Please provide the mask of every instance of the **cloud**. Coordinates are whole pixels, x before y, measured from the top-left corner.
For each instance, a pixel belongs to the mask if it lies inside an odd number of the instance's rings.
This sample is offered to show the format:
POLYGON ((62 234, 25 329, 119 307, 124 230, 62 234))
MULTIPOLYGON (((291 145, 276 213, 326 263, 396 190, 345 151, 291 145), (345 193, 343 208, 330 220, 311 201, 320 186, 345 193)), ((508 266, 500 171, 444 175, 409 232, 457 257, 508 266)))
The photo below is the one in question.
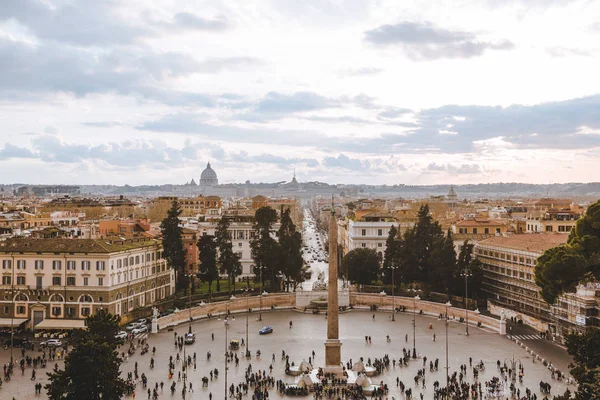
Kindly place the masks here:
POLYGON ((589 51, 573 48, 555 47, 551 47, 546 49, 549 54, 554 57, 561 58, 561 57, 578 56, 590 57, 593 55, 589 51))
POLYGON ((364 161, 364 162, 359 159, 351 158, 344 154, 340 154, 336 157, 329 156, 324 158, 323 163, 324 167, 337 168, 341 168, 351 170, 362 170, 369 169, 370 165, 369 161, 364 161))
POLYGON ((309 167, 317 167, 319 164, 318 160, 313 158, 299 158, 295 157, 287 158, 282 156, 271 154, 250 155, 246 152, 240 152, 236 153, 232 153, 228 155, 229 160, 235 163, 243 162, 244 163, 255 164, 259 163, 268 164, 274 164, 282 166, 286 166, 304 164, 309 167))
POLYGON ((309 116, 302 118, 304 119, 318 122, 335 123, 347 123, 355 125, 361 125, 368 124, 372 123, 372 121, 362 118, 344 115, 345 116, 332 117, 334 116, 309 116))
POLYGON ((403 49, 407 56, 415 60, 433 60, 443 58, 469 58, 482 55, 487 50, 509 50, 515 47, 510 41, 505 40, 498 42, 486 42, 481 40, 473 33, 461 31, 455 31, 438 27, 428 22, 402 22, 392 25, 387 24, 365 32, 365 40, 371 44, 381 46, 397 46, 403 49))
POLYGON ((208 59, 198 64, 194 71, 198 73, 218 73, 227 70, 236 70, 242 68, 250 69, 264 65, 264 61, 251 57, 229 57, 225 58, 216 58, 208 59))
POLYGON ((4 148, 0 150, 0 160, 4 160, 16 158, 35 158, 36 156, 29 149, 18 147, 8 143, 5 143, 4 148))
POLYGON ((225 16, 221 16, 211 19, 203 18, 188 12, 179 12, 173 18, 173 25, 186 29, 189 29, 205 31, 221 31, 230 28, 230 24, 228 20, 225 16))
POLYGON ((463 164, 459 165, 447 164, 436 164, 435 162, 429 164, 425 169, 426 171, 433 172, 445 172, 449 173, 453 175, 458 175, 478 174, 486 172, 479 165, 475 164, 463 164))
POLYGON ((383 72, 385 70, 381 68, 369 67, 363 67, 361 68, 353 68, 342 70, 339 73, 340 76, 354 77, 363 76, 370 76, 377 75, 383 72))

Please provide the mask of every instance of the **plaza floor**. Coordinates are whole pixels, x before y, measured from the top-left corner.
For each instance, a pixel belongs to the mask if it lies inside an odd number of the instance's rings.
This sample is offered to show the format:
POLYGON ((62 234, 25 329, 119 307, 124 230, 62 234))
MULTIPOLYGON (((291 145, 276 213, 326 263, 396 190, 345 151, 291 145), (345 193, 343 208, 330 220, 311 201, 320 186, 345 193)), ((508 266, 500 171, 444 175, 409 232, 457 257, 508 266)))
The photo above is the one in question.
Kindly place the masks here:
MULTIPOLYGON (((250 360, 240 357, 240 366, 229 365, 228 384, 243 382, 244 372, 251 361, 254 370, 267 370, 272 363, 274 377, 293 384, 295 378, 284 375, 285 362, 281 358, 282 349, 297 363, 311 356, 313 349, 317 355, 313 365, 322 366, 324 361, 324 341, 326 330, 326 320, 324 315, 303 314, 293 311, 276 311, 263 314, 263 322, 256 321, 258 314, 251 314, 249 320, 249 346, 254 358, 250 360), (264 325, 271 325, 274 329, 273 334, 260 336, 257 331, 264 325), (261 359, 255 356, 257 349, 261 351, 261 359), (293 320, 293 328, 289 328, 289 320, 293 320)), ((530 355, 511 341, 494 333, 471 327, 469 337, 465 336, 464 325, 452 321, 449 325, 449 357, 450 371, 456 371, 461 364, 468 364, 471 356, 474 363, 480 359, 484 361, 486 369, 480 376, 481 381, 489 380, 497 374, 496 361, 514 357, 521 360, 525 368, 524 383, 516 385, 523 391, 527 386, 539 395, 539 381, 551 382, 553 395, 564 392, 565 384, 551 379, 549 371, 539 362, 533 363, 530 355)), ((399 359, 403 348, 412 349, 412 314, 397 314, 395 323, 390 320, 390 313, 376 312, 374 320, 372 312, 354 310, 340 315, 340 331, 343 360, 365 358, 380 358, 387 354, 393 359, 399 359), (365 344, 365 335, 371 336, 372 344, 365 344), (391 343, 386 342, 386 335, 390 335, 391 343), (407 333, 410 340, 404 341, 407 333)), ((187 395, 186 399, 208 399, 208 394, 213 393, 213 399, 224 399, 224 373, 225 329, 223 320, 212 319, 191 324, 198 340, 195 344, 186 346, 186 355, 196 353, 197 361, 196 370, 190 371, 188 377, 195 391, 187 395), (219 378, 210 381, 208 387, 201 388, 201 379, 216 367, 220 371, 219 378), (209 350, 213 355, 208 361, 206 355, 209 350)), ((426 376, 427 388, 415 387, 413 379, 418 369, 423 367, 421 360, 412 361, 408 367, 391 367, 382 374, 372 379, 374 383, 385 382, 391 387, 389 398, 403 398, 396 387, 396 377, 412 388, 416 399, 422 391, 426 400, 433 397, 433 382, 437 380, 443 386, 445 379, 445 333, 444 322, 430 317, 416 315, 416 346, 419 354, 431 360, 440 359, 440 369, 430 374, 428 367, 426 376), (435 342, 431 339, 435 331, 437 338, 435 342)), ((173 332, 164 331, 148 337, 149 346, 157 348, 154 370, 149 368, 150 354, 140 356, 139 351, 122 365, 123 376, 133 370, 136 361, 140 375, 143 371, 149 377, 149 387, 154 387, 155 382, 165 382, 165 388, 160 398, 181 398, 181 383, 177 384, 177 392, 172 397, 169 388, 171 382, 168 378, 168 360, 171 355, 175 358, 177 352, 173 344, 173 332)), ((46 383, 46 373, 55 365, 51 361, 45 369, 38 369, 38 381, 31 381, 31 368, 27 368, 23 377, 18 370, 12 381, 5 383, 0 391, 0 398, 24 400, 46 397, 34 395, 34 382, 46 383)), ((246 329, 245 314, 239 314, 229 320, 228 340, 245 338, 246 329)), ((552 349, 553 363, 559 367, 569 362, 569 357, 561 348, 548 344, 552 349)), ((135 399, 146 399, 147 395, 138 383, 135 399)), ((186 324, 174 330, 179 334, 185 334, 189 328, 186 324)), ((9 353, 3 349, 0 355, 4 363, 8 361, 9 353)), ((283 398, 273 390, 270 398, 283 398)), ((473 379, 469 368, 468 381, 473 379)), ((245 348, 241 348, 238 354, 242 356, 245 348)))

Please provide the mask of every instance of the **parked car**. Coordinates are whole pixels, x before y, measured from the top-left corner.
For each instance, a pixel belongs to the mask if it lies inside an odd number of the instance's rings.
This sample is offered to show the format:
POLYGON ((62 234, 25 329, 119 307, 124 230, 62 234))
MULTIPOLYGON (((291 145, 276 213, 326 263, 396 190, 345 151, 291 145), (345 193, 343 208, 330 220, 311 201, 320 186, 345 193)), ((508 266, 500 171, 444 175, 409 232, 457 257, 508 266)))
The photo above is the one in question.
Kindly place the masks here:
POLYGON ((127 324, 125 328, 126 331, 131 331, 139 327, 139 323, 137 322, 134 322, 127 324))
POLYGON ((123 339, 127 338, 128 333, 125 331, 119 331, 115 336, 116 339, 123 339))
POLYGON ((185 335, 185 344, 192 344, 194 343, 196 339, 195 338, 195 334, 193 333, 189 333, 185 335))
POLYGON ((145 318, 140 318, 142 319, 138 319, 136 322, 139 324, 147 324, 147 319, 145 318))
POLYGON ((260 335, 269 334, 273 332, 273 328, 270 326, 266 326, 259 330, 259 333, 260 335))
POLYGON ((148 328, 146 324, 139 326, 131 331, 134 335, 142 333, 148 332, 148 328))
POLYGON ((63 345, 61 341, 58 339, 49 339, 46 341, 44 341, 40 343, 40 347, 50 347, 48 348, 60 347, 63 345))

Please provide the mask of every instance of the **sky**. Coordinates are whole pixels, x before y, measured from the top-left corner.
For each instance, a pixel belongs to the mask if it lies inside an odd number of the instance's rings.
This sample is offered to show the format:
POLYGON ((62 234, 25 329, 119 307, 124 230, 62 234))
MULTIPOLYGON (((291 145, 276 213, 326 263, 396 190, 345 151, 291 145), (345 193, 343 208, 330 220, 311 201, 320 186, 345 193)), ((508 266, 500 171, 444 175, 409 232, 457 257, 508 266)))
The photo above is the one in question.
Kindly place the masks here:
POLYGON ((600 157, 600 1, 547 0, 388 0, 274 0, 150 1, 3 0, 0 9, 0 183, 133 185, 196 182, 209 161, 223 183, 289 181, 295 173, 299 181, 380 184, 455 184, 501 182, 557 183, 598 181, 600 157))

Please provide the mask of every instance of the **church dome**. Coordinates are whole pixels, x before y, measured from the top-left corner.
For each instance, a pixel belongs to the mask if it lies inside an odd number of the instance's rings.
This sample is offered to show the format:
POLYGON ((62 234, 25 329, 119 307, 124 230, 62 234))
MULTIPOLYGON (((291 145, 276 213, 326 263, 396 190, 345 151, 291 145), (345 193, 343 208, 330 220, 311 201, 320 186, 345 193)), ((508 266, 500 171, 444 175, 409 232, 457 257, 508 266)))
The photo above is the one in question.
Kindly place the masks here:
POLYGON ((200 186, 214 186, 218 185, 218 178, 216 173, 211 167, 210 163, 208 163, 206 169, 201 173, 200 186))

